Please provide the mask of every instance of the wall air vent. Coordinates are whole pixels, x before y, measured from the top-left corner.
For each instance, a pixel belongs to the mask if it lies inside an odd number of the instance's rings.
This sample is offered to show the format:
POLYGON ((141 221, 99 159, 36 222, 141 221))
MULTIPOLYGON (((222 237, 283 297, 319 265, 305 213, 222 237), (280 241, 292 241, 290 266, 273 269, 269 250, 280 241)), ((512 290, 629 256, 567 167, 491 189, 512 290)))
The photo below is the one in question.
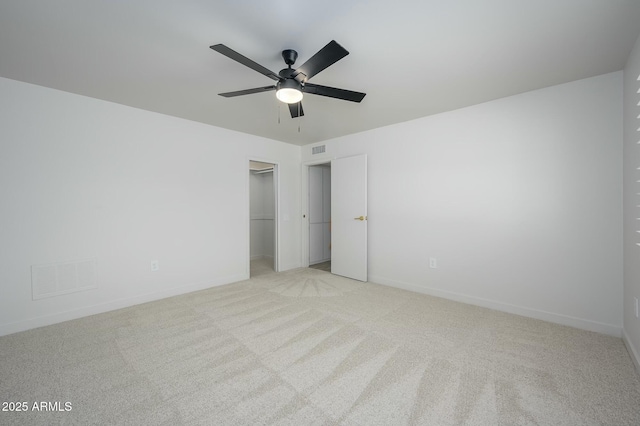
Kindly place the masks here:
POLYGON ((97 288, 97 271, 95 258, 49 264, 37 265, 32 265, 31 270, 32 274, 32 299, 36 300, 54 296, 76 292, 88 289, 97 288))
POLYGON ((319 146, 312 147, 312 155, 320 154, 325 152, 326 145, 321 145, 319 146))

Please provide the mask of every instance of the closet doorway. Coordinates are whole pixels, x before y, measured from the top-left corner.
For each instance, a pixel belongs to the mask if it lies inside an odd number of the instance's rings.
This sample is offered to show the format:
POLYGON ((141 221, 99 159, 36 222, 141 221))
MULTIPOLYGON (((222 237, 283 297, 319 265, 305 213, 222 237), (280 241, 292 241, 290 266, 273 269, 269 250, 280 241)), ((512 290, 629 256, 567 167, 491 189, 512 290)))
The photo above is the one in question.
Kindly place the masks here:
POLYGON ((277 164, 261 161, 249 160, 249 215, 250 255, 249 276, 253 277, 278 271, 278 228, 277 224, 278 210, 278 171, 277 164))
POLYGON ((308 208, 309 222, 309 267, 331 272, 331 163, 323 164, 308 166, 308 190, 309 204, 308 208))

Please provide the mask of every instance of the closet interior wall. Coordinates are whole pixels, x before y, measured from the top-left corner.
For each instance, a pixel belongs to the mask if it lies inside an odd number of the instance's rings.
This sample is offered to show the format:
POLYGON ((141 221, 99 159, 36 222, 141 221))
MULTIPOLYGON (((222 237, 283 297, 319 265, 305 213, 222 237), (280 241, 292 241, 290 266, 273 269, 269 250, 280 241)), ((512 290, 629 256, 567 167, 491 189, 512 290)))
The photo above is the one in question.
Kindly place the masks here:
POLYGON ((309 166, 309 265, 325 262, 331 260, 331 168, 327 165, 309 166))
POLYGON ((273 262, 274 258, 274 250, 275 242, 274 238, 275 230, 275 204, 273 174, 272 172, 260 172, 250 171, 250 209, 251 259, 267 259, 273 262))

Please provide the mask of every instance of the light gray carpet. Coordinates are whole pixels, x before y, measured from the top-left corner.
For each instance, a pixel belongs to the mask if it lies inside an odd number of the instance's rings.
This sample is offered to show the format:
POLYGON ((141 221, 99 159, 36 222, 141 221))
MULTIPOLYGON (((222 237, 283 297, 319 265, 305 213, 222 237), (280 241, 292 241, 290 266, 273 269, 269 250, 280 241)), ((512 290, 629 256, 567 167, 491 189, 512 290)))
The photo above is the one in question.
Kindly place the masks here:
POLYGON ((620 339, 377 285, 352 281, 310 268, 275 274, 264 269, 249 280, 16 334, 0 338, 0 393, 2 401, 45 401, 72 402, 71 412, 0 412, 0 424, 255 425, 601 425, 640 425, 640 382, 626 349, 620 339))
POLYGON ((310 268, 326 271, 327 272, 331 272, 331 261, 325 261, 327 262, 316 263, 318 264, 309 265, 310 268))
POLYGON ((273 258, 260 258, 262 259, 251 260, 251 267, 250 276, 255 277, 259 275, 262 275, 274 272, 274 265, 273 258))

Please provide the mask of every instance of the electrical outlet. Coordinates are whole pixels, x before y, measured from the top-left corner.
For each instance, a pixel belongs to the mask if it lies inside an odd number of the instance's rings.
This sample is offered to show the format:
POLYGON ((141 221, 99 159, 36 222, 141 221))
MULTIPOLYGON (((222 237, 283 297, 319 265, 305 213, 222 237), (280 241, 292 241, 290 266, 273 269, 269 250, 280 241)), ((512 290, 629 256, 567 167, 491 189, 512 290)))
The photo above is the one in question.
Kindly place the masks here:
POLYGON ((429 260, 429 267, 433 269, 437 268, 437 262, 436 258, 431 257, 429 260))
POLYGON ((154 272, 159 270, 159 262, 158 260, 154 260, 152 261, 151 262, 151 271, 154 272))

